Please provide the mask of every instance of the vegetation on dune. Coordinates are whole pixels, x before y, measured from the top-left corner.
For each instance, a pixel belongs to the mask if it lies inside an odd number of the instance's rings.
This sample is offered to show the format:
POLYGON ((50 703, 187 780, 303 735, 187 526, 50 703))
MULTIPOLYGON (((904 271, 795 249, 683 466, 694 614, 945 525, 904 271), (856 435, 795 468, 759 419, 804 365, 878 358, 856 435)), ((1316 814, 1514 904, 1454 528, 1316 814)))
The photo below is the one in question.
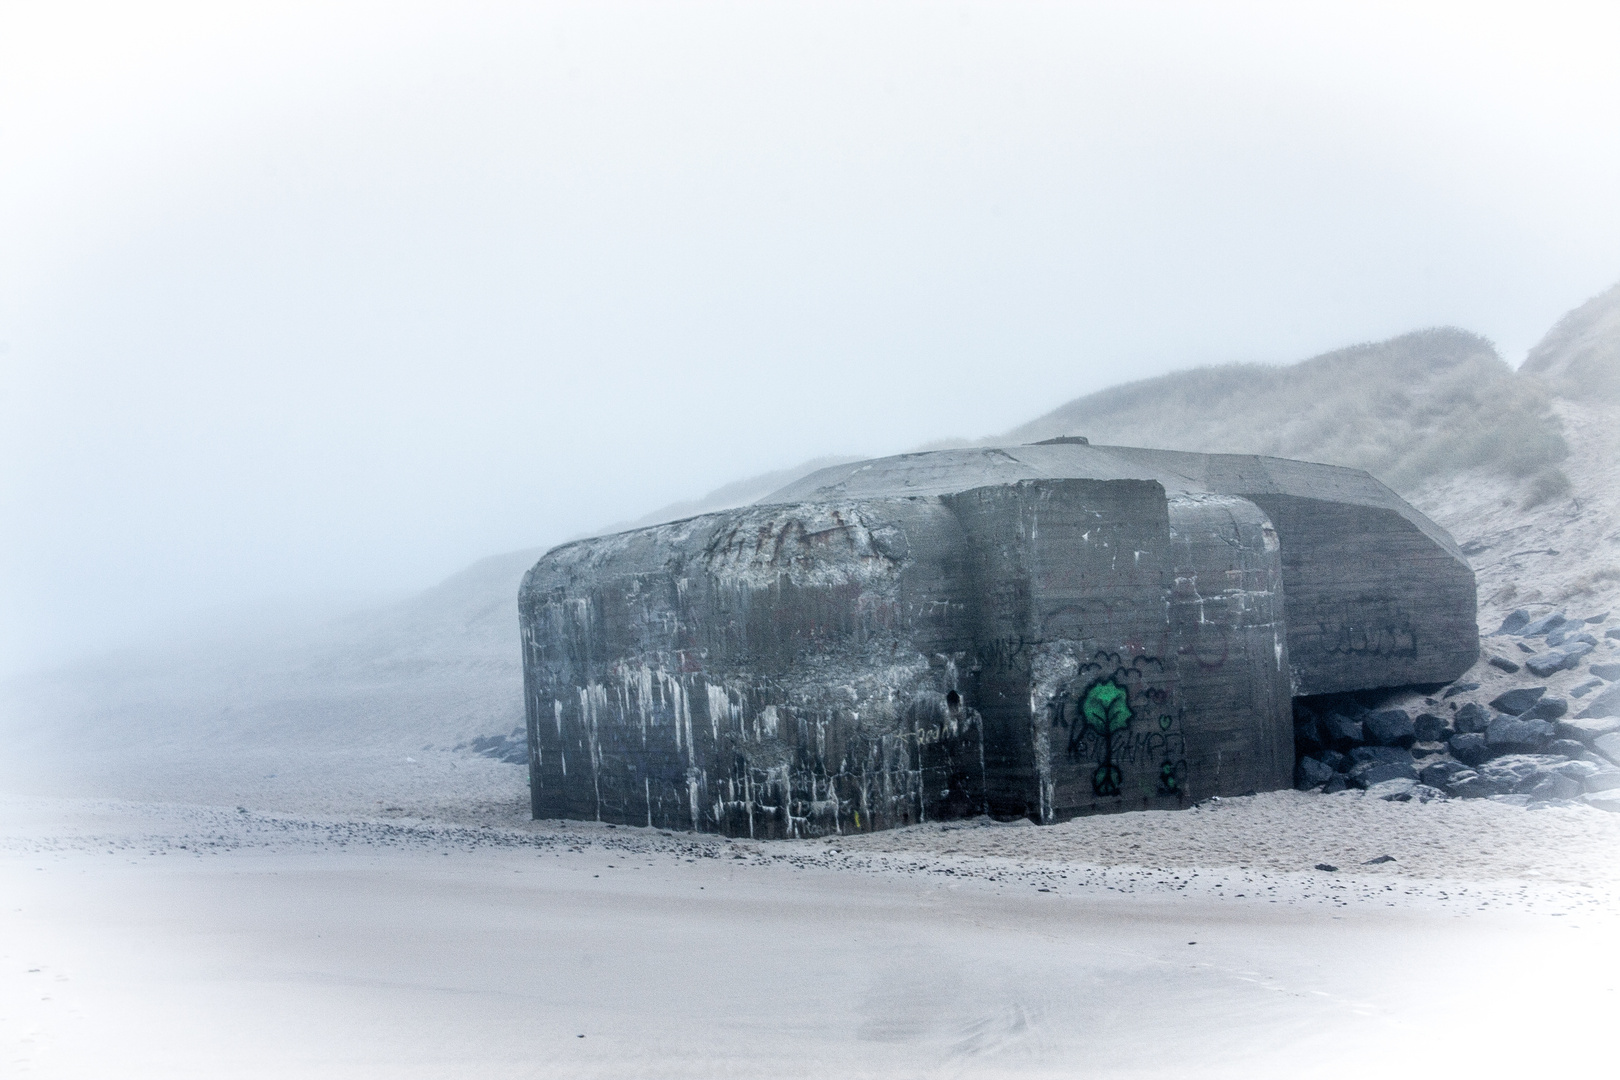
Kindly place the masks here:
POLYGON ((1535 477, 1535 489, 1552 492, 1568 486, 1557 467, 1569 451, 1543 382, 1515 374, 1486 339, 1455 328, 1418 331, 1382 343, 1353 346, 1288 366, 1237 364, 1200 368, 1118 386, 1075 400, 1009 434, 1022 442, 1065 434, 1086 434, 1094 443, 1150 446, 1192 451, 1250 453, 1304 459, 1365 469, 1399 490, 1410 490, 1429 479, 1481 467, 1518 478, 1535 477))

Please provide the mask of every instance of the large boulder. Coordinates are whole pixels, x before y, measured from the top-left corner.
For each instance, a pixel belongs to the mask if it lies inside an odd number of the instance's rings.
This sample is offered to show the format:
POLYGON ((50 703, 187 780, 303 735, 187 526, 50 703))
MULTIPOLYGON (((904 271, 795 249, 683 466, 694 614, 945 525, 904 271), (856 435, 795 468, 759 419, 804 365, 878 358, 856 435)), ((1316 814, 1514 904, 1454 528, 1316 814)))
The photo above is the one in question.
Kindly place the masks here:
POLYGON ((1379 761, 1367 761, 1352 768, 1348 776, 1349 783, 1353 786, 1365 789, 1392 780, 1406 780, 1415 784, 1418 779, 1418 772, 1409 757, 1405 762, 1379 761))
POLYGON ((1467 765, 1453 759, 1441 759, 1428 764, 1421 770, 1419 778, 1422 783, 1436 788, 1447 789, 1453 777, 1460 773, 1471 771, 1467 765))
POLYGON ((1495 794, 1494 787, 1474 770, 1464 769, 1451 774, 1443 789, 1454 798, 1482 798, 1495 794))
POLYGON ((1552 721, 1564 716, 1568 711, 1568 701, 1562 697, 1544 696, 1529 709, 1519 715, 1521 719, 1538 719, 1552 721))
POLYGON ((1543 748, 1544 753, 1560 755, 1574 759, 1582 759, 1589 755, 1589 749, 1581 742, 1571 739, 1554 739, 1543 748))
POLYGON ((1525 667, 1538 677, 1547 678, 1561 671, 1574 669, 1586 655, 1592 651, 1592 645, 1584 642, 1575 642, 1545 653, 1528 658, 1525 662, 1525 667))
POLYGON ((1555 725, 1556 733, 1563 738, 1578 740, 1589 745, 1598 737, 1620 731, 1620 716, 1587 717, 1583 716, 1574 718, 1560 718, 1555 725))
POLYGON ((1590 700, 1578 716, 1583 718, 1594 717, 1606 717, 1620 715, 1620 682, 1616 682, 1603 690, 1590 700))
POLYGON ((1447 745, 1453 757, 1467 765, 1476 767, 1491 757, 1491 753, 1485 733, 1467 732, 1453 735, 1447 745))
POLYGON ((1567 616, 1562 612, 1554 612, 1527 623, 1519 632, 1519 636, 1531 637, 1544 635, 1568 622, 1567 616))
POLYGON ((1312 790, 1325 784, 1334 777, 1336 770, 1309 755, 1301 759, 1296 769, 1295 785, 1298 790, 1312 790))
POLYGON ((1583 795, 1582 800, 1585 804, 1594 808, 1614 813, 1620 813, 1620 789, 1612 789, 1583 795))
POLYGON ((1593 740, 1593 746, 1600 754, 1611 762, 1620 765, 1620 731, 1599 736, 1593 740))
POLYGON ((1442 742, 1450 735, 1445 719, 1433 713, 1420 713, 1413 721, 1414 733, 1417 742, 1427 743, 1442 742))
POLYGON ((1319 727, 1324 745, 1341 751, 1362 743, 1365 738, 1363 722, 1340 712, 1334 712, 1321 719, 1319 727))
POLYGON ((1406 764, 1412 763, 1413 759, 1410 752, 1402 748, 1376 745, 1367 745, 1352 748, 1348 753, 1352 766, 1372 762, 1406 764))
POLYGON ((1571 800, 1583 795, 1583 787, 1580 781, 1557 774, 1545 774, 1526 792, 1534 801, 1571 800))
POLYGON ((1620 789, 1620 768, 1605 763, 1597 765, 1596 770, 1582 777, 1584 789, 1588 792, 1608 791, 1620 789))
POLYGON ((1493 754, 1525 752, 1539 750, 1552 740, 1554 733, 1553 724, 1544 720, 1529 720, 1517 717, 1502 716, 1493 721, 1486 732, 1487 743, 1493 754))
POLYGON ((1467 702, 1459 708, 1453 721, 1455 731, 1460 733, 1483 732, 1487 729, 1493 717, 1489 711, 1475 702, 1467 702))
MULTIPOLYGON (((1414 779, 1403 777, 1392 777, 1368 785, 1366 791, 1367 797, 1391 801, 1410 802, 1422 786, 1414 779)), ((1434 792, 1442 797, 1443 793, 1434 792)))
POLYGON ((1565 763, 1565 759, 1535 754, 1510 754, 1486 762, 1477 770, 1482 778, 1491 784, 1500 793, 1528 793, 1534 787, 1558 765, 1565 763))
POLYGON ((1410 747, 1416 740, 1414 720, 1404 710, 1391 709, 1371 712, 1362 722, 1366 740, 1381 746, 1392 747, 1410 747))

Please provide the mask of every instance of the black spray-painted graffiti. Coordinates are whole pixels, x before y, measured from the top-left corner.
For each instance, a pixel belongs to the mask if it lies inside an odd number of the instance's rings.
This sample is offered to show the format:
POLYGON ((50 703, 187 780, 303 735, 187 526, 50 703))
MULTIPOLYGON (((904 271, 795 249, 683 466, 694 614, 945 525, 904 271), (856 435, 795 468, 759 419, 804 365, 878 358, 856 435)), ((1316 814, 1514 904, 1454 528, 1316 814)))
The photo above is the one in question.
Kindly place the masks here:
POLYGON ((1418 653, 1416 629, 1407 613, 1399 610, 1392 611, 1378 625, 1368 625, 1368 620, 1354 618, 1347 605, 1344 613, 1336 617, 1331 616, 1318 622, 1317 627, 1323 650, 1332 655, 1363 655, 1381 658, 1415 658, 1418 653))
POLYGON ((1100 796, 1119 795, 1122 772, 1112 759, 1117 733, 1127 730, 1134 715, 1128 705, 1128 692, 1110 678, 1091 684, 1080 701, 1080 723, 1070 727, 1070 753, 1074 752, 1076 735, 1091 731, 1101 739, 1104 759, 1098 763, 1092 777, 1093 791, 1100 796))
POLYGON ((1145 675, 1162 671, 1162 662, 1152 657, 1139 657, 1125 665, 1117 654, 1097 653, 1092 662, 1082 666, 1079 678, 1070 686, 1085 687, 1077 692, 1063 691, 1050 706, 1054 725, 1065 728, 1068 734, 1067 755, 1071 761, 1093 765, 1090 779, 1095 796, 1121 796, 1124 778, 1123 766, 1158 762, 1154 793, 1161 796, 1181 796, 1186 776, 1185 741, 1181 733, 1172 731, 1175 719, 1168 710, 1169 693, 1160 687, 1143 685, 1145 675), (1145 715, 1155 717, 1157 730, 1132 730, 1133 723, 1145 715), (1132 692, 1138 697, 1133 707, 1132 692))

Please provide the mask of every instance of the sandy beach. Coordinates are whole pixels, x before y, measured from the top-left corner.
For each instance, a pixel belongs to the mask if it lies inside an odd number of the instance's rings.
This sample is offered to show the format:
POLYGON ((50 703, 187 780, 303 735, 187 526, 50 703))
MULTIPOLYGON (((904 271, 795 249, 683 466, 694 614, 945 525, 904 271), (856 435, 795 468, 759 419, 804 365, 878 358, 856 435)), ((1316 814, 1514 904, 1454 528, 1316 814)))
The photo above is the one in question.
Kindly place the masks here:
POLYGON ((503 821, 475 808, 439 817, 314 815, 188 804, 9 796, 0 802, 0 1035, 11 1075, 439 1077, 464 1076, 1248 1076, 1337 1074, 1355 1060, 1500 1074, 1505 1068, 1565 1068, 1599 1059, 1620 987, 1610 963, 1619 930, 1615 865, 1620 820, 1584 807, 1532 811, 1491 803, 1402 804, 1277 792, 1182 812, 1085 819, 1049 829, 966 823, 812 842, 758 843, 580 823, 503 821))

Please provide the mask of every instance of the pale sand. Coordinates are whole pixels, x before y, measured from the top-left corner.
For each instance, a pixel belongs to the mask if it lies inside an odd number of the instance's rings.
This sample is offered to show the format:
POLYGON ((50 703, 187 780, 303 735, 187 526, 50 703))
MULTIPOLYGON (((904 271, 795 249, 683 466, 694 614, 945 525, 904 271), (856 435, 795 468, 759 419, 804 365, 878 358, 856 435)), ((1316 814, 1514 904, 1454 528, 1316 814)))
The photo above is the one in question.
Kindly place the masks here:
MULTIPOLYGON (((1620 924, 1603 888, 1486 879, 1487 861, 1427 855, 1426 867, 1478 877, 1462 884, 1367 867, 1336 875, 1279 869, 1296 853, 1316 858, 1308 828, 1246 850, 1238 836, 1285 811, 1285 799, 1267 797, 1190 813, 1097 819, 1052 829, 925 827, 847 841, 762 844, 599 826, 289 815, 215 807, 7 797, 0 808, 0 1060, 15 1077, 622 1077, 1337 1076, 1356 1064, 1485 1076, 1551 1070, 1602 1075, 1617 998, 1613 962, 1620 924), (1097 869, 1074 858, 1151 843, 1167 868, 1202 851, 1205 870, 1097 869)), ((1589 844, 1613 844, 1612 823, 1590 811, 1529 813, 1504 807, 1396 807, 1323 799, 1290 812, 1351 828, 1406 857, 1436 830, 1492 826, 1492 857, 1518 859, 1540 844, 1561 881, 1599 860, 1589 844)))

